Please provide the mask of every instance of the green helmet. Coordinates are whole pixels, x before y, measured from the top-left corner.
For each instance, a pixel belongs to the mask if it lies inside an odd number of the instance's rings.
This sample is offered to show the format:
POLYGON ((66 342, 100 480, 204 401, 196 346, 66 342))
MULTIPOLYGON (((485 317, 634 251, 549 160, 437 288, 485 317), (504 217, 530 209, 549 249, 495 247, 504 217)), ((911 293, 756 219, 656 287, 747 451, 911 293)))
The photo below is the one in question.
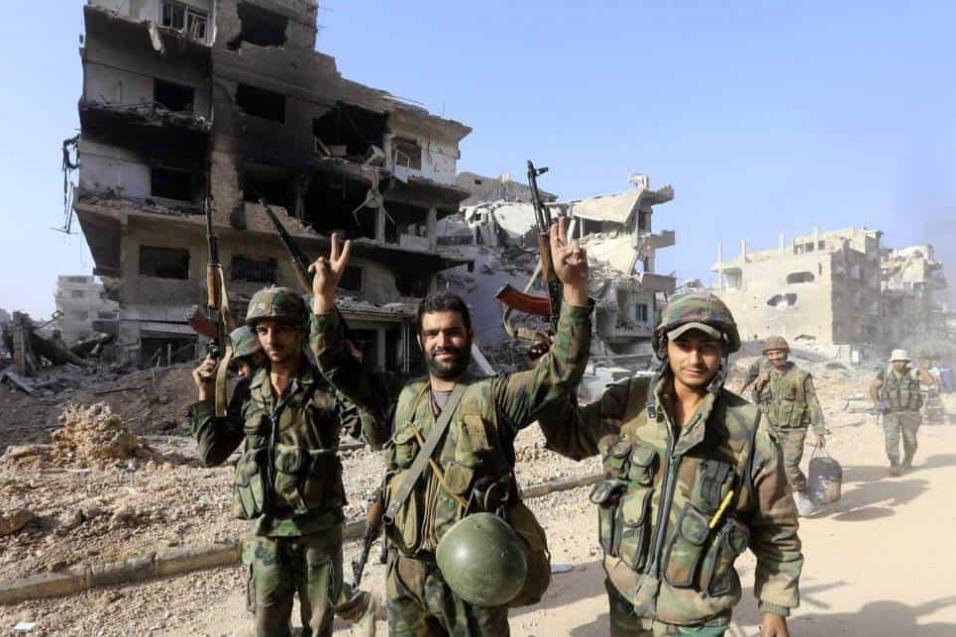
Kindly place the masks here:
POLYGON ((253 327, 258 320, 273 319, 301 326, 307 325, 307 314, 305 302, 301 296, 291 289, 284 287, 270 287, 257 291, 250 301, 246 316, 246 323, 253 327))
POLYGON ((654 350, 662 360, 666 352, 666 343, 668 338, 675 338, 685 331, 697 329, 723 340, 727 343, 727 353, 736 352, 740 347, 740 337, 732 314, 724 302, 713 294, 696 292, 681 296, 668 304, 663 310, 661 321, 654 333, 654 350))
POLYGON ((250 356, 256 352, 261 350, 261 345, 256 334, 251 327, 244 325, 233 330, 229 335, 233 348, 233 360, 250 356))
POLYGON ((445 581, 455 594, 470 603, 484 607, 504 606, 521 592, 527 576, 527 561, 522 541, 511 527, 499 517, 490 512, 480 512, 465 517, 452 526, 442 537, 436 549, 436 561, 445 581))
POLYGON ((766 354, 768 352, 774 350, 782 350, 787 352, 791 351, 789 345, 785 338, 781 336, 774 335, 764 339, 762 353, 766 354))

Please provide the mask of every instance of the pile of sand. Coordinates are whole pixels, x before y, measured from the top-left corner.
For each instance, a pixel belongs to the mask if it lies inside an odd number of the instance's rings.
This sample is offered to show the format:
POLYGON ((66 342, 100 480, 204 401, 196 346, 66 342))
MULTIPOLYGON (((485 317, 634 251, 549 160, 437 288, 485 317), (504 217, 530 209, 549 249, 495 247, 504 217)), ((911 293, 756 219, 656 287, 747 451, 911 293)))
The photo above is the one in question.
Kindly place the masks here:
POLYGON ((152 456, 141 438, 131 432, 124 421, 104 403, 97 403, 88 406, 69 404, 59 417, 60 427, 50 435, 53 440, 52 459, 56 461, 84 465, 96 465, 112 460, 120 460, 138 457, 143 458, 152 456))

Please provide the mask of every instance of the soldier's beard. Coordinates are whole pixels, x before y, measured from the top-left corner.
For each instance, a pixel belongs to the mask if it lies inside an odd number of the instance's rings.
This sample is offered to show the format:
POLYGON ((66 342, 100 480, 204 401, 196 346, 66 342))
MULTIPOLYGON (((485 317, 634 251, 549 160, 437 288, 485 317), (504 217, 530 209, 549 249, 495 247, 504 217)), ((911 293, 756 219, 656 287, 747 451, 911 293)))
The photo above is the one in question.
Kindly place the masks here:
POLYGON ((469 339, 463 348, 452 347, 434 348, 425 354, 426 367, 431 375, 442 380, 454 380, 460 377, 467 369, 470 363, 471 340, 469 339), (449 360, 439 360, 435 357, 442 354, 447 354, 451 355, 449 360))

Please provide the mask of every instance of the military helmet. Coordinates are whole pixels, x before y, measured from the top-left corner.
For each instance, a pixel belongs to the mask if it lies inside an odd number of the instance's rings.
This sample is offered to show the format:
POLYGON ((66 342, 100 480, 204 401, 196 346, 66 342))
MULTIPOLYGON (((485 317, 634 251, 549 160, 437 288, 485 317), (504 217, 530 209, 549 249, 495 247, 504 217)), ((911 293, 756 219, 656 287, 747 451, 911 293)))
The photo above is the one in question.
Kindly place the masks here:
POLYGON ((290 323, 299 326, 307 325, 307 312, 305 302, 299 294, 287 287, 278 287, 274 286, 260 290, 254 294, 249 304, 246 316, 246 323, 253 326, 256 321, 267 319, 272 319, 290 323))
POLYGON ((436 550, 436 561, 445 581, 454 593, 469 603, 485 607, 502 606, 514 599, 523 588, 527 575, 527 559, 522 541, 511 527, 499 517, 490 512, 480 512, 465 517, 457 522, 442 536, 436 550))
POLYGON ((762 352, 765 354, 769 351, 774 350, 781 350, 789 352, 790 350, 790 346, 784 337, 776 335, 764 339, 762 352))
POLYGON ((244 325, 233 330, 229 335, 233 348, 233 360, 250 356, 256 352, 261 350, 261 345, 256 334, 251 327, 244 325))
POLYGON ((662 359, 666 353, 666 340, 675 339, 683 333, 692 329, 700 330, 726 342, 728 354, 737 351, 740 347, 740 339, 737 327, 732 314, 724 302, 716 296, 709 293, 696 292, 683 295, 669 303, 663 310, 661 321, 655 331, 653 341, 655 353, 662 359))

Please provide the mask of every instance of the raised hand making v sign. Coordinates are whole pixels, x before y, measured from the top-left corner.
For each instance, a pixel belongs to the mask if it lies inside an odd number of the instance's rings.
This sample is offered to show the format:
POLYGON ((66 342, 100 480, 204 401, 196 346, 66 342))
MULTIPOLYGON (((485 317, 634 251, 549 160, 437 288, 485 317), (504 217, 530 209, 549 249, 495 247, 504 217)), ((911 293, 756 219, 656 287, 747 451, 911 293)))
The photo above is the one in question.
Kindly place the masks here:
POLYGON ((561 217, 550 228, 550 242, 552 259, 555 273, 563 285, 563 298, 566 303, 579 306, 586 306, 588 302, 587 292, 588 266, 586 251, 574 240, 568 242, 567 237, 568 217, 561 217))
POLYGON ((309 268, 309 272, 313 274, 313 313, 318 314, 324 314, 333 310, 335 306, 334 295, 347 264, 351 249, 351 243, 348 239, 341 246, 338 234, 333 232, 331 239, 331 245, 329 257, 320 256, 309 268))

